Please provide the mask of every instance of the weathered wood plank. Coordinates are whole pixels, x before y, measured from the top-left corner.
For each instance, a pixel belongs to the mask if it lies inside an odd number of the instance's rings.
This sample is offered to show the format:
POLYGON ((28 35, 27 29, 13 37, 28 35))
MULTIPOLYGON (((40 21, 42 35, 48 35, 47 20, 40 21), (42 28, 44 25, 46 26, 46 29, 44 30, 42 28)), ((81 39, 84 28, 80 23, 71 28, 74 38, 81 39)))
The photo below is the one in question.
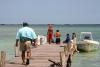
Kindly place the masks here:
POLYGON ((4 67, 5 65, 6 53, 7 52, 1 51, 0 56, 0 67, 4 67))
MULTIPOLYGON (((64 48, 63 47, 59 47, 62 45, 50 44, 52 45, 46 44, 45 45, 41 45, 36 48, 33 48, 32 51, 32 57, 30 61, 30 65, 29 63, 28 67, 50 67, 51 64, 53 64, 49 61, 47 60, 50 59, 56 62, 60 62, 60 57, 59 52, 62 52, 62 50, 64 55, 61 54, 64 60, 65 55, 64 50, 64 48)), ((22 63, 21 57, 15 57, 13 60, 5 64, 7 65, 4 67, 26 67, 20 63, 22 63)), ((63 65, 63 67, 64 67, 64 66, 63 65)))
POLYGON ((66 63, 65 52, 60 52, 60 57, 61 67, 66 67, 66 63))

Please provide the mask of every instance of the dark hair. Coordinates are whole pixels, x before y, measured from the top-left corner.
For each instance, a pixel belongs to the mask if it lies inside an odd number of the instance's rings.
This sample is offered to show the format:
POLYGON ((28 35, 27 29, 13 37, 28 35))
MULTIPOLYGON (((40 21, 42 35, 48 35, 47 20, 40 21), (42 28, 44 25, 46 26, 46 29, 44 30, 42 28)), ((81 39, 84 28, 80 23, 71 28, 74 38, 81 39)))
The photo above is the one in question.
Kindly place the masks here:
POLYGON ((66 37, 65 43, 69 43, 70 41, 70 35, 68 34, 66 34, 67 38, 66 37))
POLYGON ((69 34, 66 34, 66 36, 69 36, 69 34))
POLYGON ((56 32, 59 32, 59 30, 56 30, 56 32))
POLYGON ((74 33, 72 33, 72 38, 73 40, 76 36, 76 34, 74 33))
POLYGON ((27 22, 23 22, 23 27, 28 26, 29 26, 27 22))

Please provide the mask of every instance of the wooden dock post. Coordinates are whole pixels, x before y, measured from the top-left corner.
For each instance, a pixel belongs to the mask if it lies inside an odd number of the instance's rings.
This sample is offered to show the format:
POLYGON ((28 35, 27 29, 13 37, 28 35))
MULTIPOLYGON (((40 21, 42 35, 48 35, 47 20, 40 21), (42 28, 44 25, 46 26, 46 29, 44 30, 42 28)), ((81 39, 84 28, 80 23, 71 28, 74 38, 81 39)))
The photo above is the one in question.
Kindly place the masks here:
POLYGON ((64 52, 60 52, 60 57, 61 67, 66 67, 66 62, 65 53, 64 52))
POLYGON ((64 52, 66 57, 67 50, 67 46, 65 44, 64 48, 64 52))
POLYGON ((1 51, 0 54, 0 67, 4 67, 5 66, 6 54, 4 51, 1 51))

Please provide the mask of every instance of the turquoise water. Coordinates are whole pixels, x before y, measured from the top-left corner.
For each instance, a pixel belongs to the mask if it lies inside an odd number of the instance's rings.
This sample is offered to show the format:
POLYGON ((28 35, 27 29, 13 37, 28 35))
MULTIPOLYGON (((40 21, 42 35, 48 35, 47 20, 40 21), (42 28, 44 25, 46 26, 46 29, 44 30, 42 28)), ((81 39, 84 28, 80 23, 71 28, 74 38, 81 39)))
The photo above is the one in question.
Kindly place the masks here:
MULTIPOLYGON (((14 57, 14 51, 15 39, 16 33, 21 26, 22 25, 0 25, 0 50, 6 51, 7 53, 7 59, 10 60, 14 57)), ((76 32, 78 38, 79 38, 80 32, 92 32, 94 40, 96 40, 100 42, 100 26, 98 25, 82 25, 84 26, 78 25, 55 25, 53 26, 54 32, 58 29, 59 29, 61 33, 61 37, 62 41, 65 39, 66 33, 69 33, 71 35, 72 32, 76 32)), ((100 63, 100 48, 98 51, 87 53, 80 53, 76 54, 73 56, 72 67, 100 67, 99 65, 100 63)), ((37 35, 41 34, 42 35, 46 35, 47 29, 48 28, 47 25, 32 25, 31 27, 34 29, 37 35)))

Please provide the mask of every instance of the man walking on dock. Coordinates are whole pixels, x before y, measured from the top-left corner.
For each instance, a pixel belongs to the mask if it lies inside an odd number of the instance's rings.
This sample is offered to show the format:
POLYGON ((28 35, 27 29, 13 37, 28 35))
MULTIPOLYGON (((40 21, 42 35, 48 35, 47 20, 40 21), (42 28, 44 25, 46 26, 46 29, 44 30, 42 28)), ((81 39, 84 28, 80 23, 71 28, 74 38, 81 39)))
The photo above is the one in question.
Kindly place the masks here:
POLYGON ((35 40, 36 40, 37 37, 33 29, 29 27, 28 23, 24 22, 23 25, 23 27, 19 29, 18 33, 17 31, 16 40, 16 46, 17 48, 20 43, 20 49, 22 53, 21 55, 23 63, 22 64, 28 65, 29 64, 29 60, 31 55, 31 50, 30 46, 32 45, 32 41, 35 40), (18 43, 19 43, 19 44, 18 45, 18 43), (26 57, 26 55, 27 55, 27 56, 26 57))

